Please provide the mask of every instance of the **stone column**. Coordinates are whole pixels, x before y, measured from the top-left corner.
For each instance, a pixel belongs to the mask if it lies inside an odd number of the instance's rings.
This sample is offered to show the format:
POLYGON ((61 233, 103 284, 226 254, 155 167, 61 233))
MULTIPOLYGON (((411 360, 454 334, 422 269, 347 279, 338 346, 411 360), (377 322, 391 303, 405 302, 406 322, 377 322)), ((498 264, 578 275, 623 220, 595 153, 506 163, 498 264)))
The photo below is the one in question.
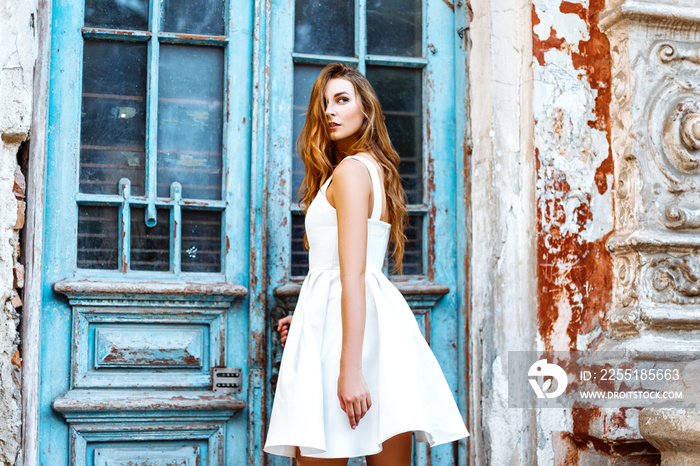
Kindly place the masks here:
MULTIPOLYGON (((613 61, 613 82, 611 111, 613 152, 615 165, 615 232, 607 242, 614 264, 613 302, 607 315, 610 337, 604 348, 626 350, 632 358, 668 361, 692 361, 700 358, 700 213, 700 6, 696 0, 609 0, 600 24, 609 37, 613 61)), ((686 401, 683 407, 645 408, 639 418, 640 433, 662 453, 663 465, 698 464, 700 439, 700 405, 686 401)))

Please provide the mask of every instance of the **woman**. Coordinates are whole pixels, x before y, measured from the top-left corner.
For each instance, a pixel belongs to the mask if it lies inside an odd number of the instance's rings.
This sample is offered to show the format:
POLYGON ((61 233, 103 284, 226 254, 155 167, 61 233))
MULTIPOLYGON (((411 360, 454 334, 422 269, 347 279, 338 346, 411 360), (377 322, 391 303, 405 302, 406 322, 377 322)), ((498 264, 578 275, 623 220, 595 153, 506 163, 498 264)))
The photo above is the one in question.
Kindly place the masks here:
POLYGON ((399 157, 390 143, 378 99, 367 79, 355 69, 337 62, 325 66, 313 86, 305 124, 298 141, 305 170, 301 201, 306 213, 305 225, 309 249, 309 272, 302 286, 292 325, 291 315, 279 321, 278 328, 285 349, 282 360, 265 449, 268 453, 296 457, 299 465, 315 464, 344 465, 349 457, 365 456, 369 466, 410 465, 412 432, 418 441, 428 441, 433 445, 461 439, 468 434, 447 383, 404 298, 381 272, 387 247, 391 241, 393 262, 401 269, 407 213, 398 171, 399 157))

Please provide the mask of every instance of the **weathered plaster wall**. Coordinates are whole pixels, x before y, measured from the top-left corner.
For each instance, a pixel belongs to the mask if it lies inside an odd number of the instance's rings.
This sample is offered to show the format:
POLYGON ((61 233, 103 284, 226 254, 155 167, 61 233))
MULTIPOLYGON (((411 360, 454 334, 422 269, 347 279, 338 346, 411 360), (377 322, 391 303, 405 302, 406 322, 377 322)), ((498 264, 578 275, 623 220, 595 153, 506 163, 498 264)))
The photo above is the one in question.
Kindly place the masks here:
MULTIPOLYGON (((532 5, 534 82, 533 89, 534 142, 537 165, 536 195, 537 199, 537 327, 537 347, 539 351, 562 351, 592 349, 604 337, 606 308, 612 297, 612 262, 604 243, 614 227, 613 194, 613 162, 610 138, 611 63, 609 42, 598 26, 598 15, 605 5, 605 0, 534 0, 532 5)), ((573 438, 589 439, 593 424, 607 421, 608 426, 616 426, 601 410, 541 410, 538 414, 538 464, 599 464, 597 445, 586 442, 574 442, 573 438)), ((618 429, 627 429, 626 421, 617 419, 618 429)))
POLYGON ((24 225, 25 204, 24 200, 25 180, 17 162, 21 144, 28 140, 30 132, 34 64, 36 59, 35 20, 36 2, 31 0, 4 0, 0 6, 0 464, 11 465, 21 462, 20 454, 21 406, 20 398, 21 358, 18 348, 20 340, 18 330, 22 302, 19 295, 24 282, 24 268, 20 262, 19 231, 24 225))
POLYGON ((473 412, 469 443, 474 465, 529 465, 535 462, 537 428, 533 411, 508 408, 508 351, 534 350, 536 328, 535 209, 535 160, 533 155, 532 82, 532 42, 531 5, 528 0, 471 1, 473 16, 470 26, 472 45, 470 57, 470 124, 473 140, 470 170, 471 231, 469 340, 470 376, 470 408, 473 412))
POLYGON ((600 333, 606 304, 611 300, 612 266, 603 242, 613 228, 612 157, 610 146, 610 54, 607 39, 598 29, 597 16, 604 5, 604 0, 583 0, 579 3, 557 0, 539 0, 533 3, 533 46, 535 57, 534 111, 535 125, 535 149, 537 156, 538 248, 538 323, 542 349, 562 351, 587 348, 600 333))

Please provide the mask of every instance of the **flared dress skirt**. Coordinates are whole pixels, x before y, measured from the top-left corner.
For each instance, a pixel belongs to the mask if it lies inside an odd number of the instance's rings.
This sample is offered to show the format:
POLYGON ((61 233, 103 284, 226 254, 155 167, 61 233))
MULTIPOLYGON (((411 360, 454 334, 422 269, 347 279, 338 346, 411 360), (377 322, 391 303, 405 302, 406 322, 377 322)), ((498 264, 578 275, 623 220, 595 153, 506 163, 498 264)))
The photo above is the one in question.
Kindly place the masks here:
POLYGON ((362 356, 363 372, 373 404, 354 430, 350 427, 346 413, 342 409, 336 392, 342 343, 341 286, 338 259, 336 212, 324 197, 328 179, 307 210, 305 225, 309 244, 309 272, 303 282, 283 353, 264 452, 294 458, 297 446, 303 456, 322 458, 348 458, 379 453, 383 442, 400 433, 413 431, 417 441, 429 442, 432 446, 461 439, 469 435, 454 399, 454 393, 448 385, 439 364, 423 336, 413 313, 402 295, 383 273, 382 268, 390 232, 390 224, 372 218, 368 219, 368 232, 366 274, 366 319, 362 356))

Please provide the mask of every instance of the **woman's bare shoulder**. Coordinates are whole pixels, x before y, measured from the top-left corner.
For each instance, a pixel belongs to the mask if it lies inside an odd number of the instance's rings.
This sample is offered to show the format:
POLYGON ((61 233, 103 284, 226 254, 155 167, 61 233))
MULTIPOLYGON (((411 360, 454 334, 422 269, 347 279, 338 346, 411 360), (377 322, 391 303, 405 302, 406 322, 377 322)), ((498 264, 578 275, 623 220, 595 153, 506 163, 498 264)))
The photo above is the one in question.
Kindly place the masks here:
POLYGON ((333 174, 334 182, 361 183, 364 181, 369 179, 368 176, 367 170, 363 163, 360 161, 350 157, 345 157, 335 168, 333 174))

